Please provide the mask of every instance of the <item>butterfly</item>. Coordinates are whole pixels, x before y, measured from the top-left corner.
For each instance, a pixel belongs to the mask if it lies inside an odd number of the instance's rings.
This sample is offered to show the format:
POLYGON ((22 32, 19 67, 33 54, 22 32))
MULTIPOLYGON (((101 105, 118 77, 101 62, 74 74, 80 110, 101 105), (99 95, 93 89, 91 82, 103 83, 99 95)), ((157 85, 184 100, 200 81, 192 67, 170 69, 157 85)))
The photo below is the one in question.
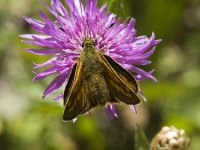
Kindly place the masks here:
POLYGON ((100 51, 95 48, 95 43, 93 39, 89 38, 85 38, 82 45, 82 50, 80 55, 76 62, 73 66, 64 92, 64 108, 65 106, 63 117, 63 121, 69 121, 76 118, 78 115, 87 113, 97 106, 104 106, 108 104, 117 103, 124 103, 130 105, 135 105, 140 103, 140 100, 138 96, 139 91, 139 87, 137 81, 130 72, 125 69, 121 66, 109 56, 104 54, 100 51))

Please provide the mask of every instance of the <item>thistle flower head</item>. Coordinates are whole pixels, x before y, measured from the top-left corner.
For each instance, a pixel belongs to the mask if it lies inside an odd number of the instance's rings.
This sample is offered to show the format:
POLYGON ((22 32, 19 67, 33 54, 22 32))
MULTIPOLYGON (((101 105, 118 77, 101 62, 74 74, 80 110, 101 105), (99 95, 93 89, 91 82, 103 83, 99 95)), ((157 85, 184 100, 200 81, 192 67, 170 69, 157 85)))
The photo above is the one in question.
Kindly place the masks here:
POLYGON ((151 143, 151 150, 187 150, 189 146, 189 139, 187 135, 186 135, 184 130, 182 129, 178 129, 172 126, 170 127, 166 126, 161 129, 161 130, 153 139, 151 143))
MULTIPOLYGON (((54 16, 53 20, 51 19, 40 10, 40 15, 42 20, 43 21, 27 17, 23 18, 40 34, 25 34, 20 36, 27 39, 22 42, 43 47, 41 49, 31 48, 25 48, 26 51, 39 55, 50 55, 50 59, 45 62, 40 64, 34 63, 34 70, 43 67, 48 67, 44 71, 35 73, 36 74, 33 80, 40 80, 52 74, 56 74, 56 76, 50 84, 48 85, 43 94, 44 97, 54 92, 67 82, 73 65, 74 65, 81 52, 83 42, 86 37, 92 38, 95 42, 95 47, 111 57, 122 66, 126 69, 134 73, 135 73, 135 78, 139 81, 146 78, 156 81, 156 79, 151 75, 153 71, 146 72, 138 67, 149 64, 151 62, 147 58, 154 53, 156 44, 160 43, 160 40, 155 40, 155 36, 153 32, 150 38, 143 36, 136 36, 136 31, 134 27, 136 21, 132 18, 126 19, 122 24, 115 14, 111 13, 106 10, 106 3, 98 9, 97 4, 97 0, 86 0, 85 7, 80 0, 65 0, 69 10, 68 12, 60 0, 51 0, 51 5, 49 6, 42 0, 41 0, 50 13, 54 16)), ((116 116, 114 105, 108 105, 106 109, 110 116, 116 116)), ((54 99, 63 98, 63 93, 54 99)))

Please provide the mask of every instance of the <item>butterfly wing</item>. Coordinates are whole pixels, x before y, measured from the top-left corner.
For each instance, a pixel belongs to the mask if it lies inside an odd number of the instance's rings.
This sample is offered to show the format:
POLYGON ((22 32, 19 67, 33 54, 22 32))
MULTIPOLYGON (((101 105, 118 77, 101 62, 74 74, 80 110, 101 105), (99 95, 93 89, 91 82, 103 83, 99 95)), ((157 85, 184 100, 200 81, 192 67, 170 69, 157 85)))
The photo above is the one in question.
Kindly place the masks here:
POLYGON ((105 58, 111 66, 115 71, 120 78, 136 93, 138 93, 139 89, 139 88, 138 84, 136 80, 131 73, 122 67, 115 61, 110 57, 106 55, 104 55, 105 58))
POLYGON ((100 54, 101 59, 104 67, 105 73, 104 75, 110 90, 112 92, 116 99, 127 104, 134 105, 140 103, 140 100, 137 95, 138 86, 136 86, 135 80, 130 73, 123 68, 118 64, 111 58, 108 56, 100 54), (130 81, 134 80, 133 81, 133 82, 130 81))
MULTIPOLYGON (((72 78, 71 76, 71 80, 69 80, 71 83, 72 84, 70 89, 65 89, 64 102, 65 100, 65 108, 63 116, 63 120, 67 121, 71 120, 75 118, 80 114, 82 114, 88 111, 89 105, 87 98, 87 90, 85 87, 83 77, 84 76, 80 75, 82 68, 82 62, 78 61, 77 60, 76 68, 75 66, 73 71, 72 69, 72 75, 74 74, 74 78, 72 82, 72 78)), ((69 86, 68 86, 65 88, 70 87, 70 82, 69 85, 69 86)))
POLYGON ((64 95, 64 106, 66 104, 67 98, 68 97, 70 93, 69 93, 72 86, 72 84, 74 80, 75 73, 77 64, 74 64, 74 65, 70 74, 67 84, 65 88, 64 95))

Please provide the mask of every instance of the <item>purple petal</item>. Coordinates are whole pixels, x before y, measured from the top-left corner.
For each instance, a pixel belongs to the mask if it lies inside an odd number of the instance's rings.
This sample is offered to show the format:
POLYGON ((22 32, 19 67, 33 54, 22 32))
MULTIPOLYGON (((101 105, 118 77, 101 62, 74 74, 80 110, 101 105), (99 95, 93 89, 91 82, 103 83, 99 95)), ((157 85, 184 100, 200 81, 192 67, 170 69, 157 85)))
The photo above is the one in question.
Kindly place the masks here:
POLYGON ((56 61, 57 58, 55 57, 52 58, 43 63, 39 64, 38 64, 34 62, 32 63, 35 65, 34 68, 35 69, 46 66, 52 65, 54 61, 56 61))
MULTIPOLYGON (((139 81, 146 79, 146 76, 139 74, 138 74, 135 76, 138 82, 139 81)), ((149 70, 148 74, 152 74, 154 71, 154 69, 150 71, 149 70)))
POLYGON ((23 38, 32 39, 33 41, 34 38, 32 37, 36 37, 42 39, 48 39, 52 37, 48 35, 36 34, 23 34, 19 36, 23 38))
POLYGON ((147 72, 146 72, 143 70, 138 68, 138 67, 133 66, 129 69, 132 71, 136 73, 141 74, 141 75, 146 77, 156 82, 158 82, 157 79, 147 72))
POLYGON ((29 52, 39 55, 55 55, 60 53, 61 52, 60 49, 37 49, 29 48, 25 48, 26 51, 29 52))
POLYGON ((48 86, 45 90, 43 94, 42 98, 44 98, 48 95, 52 93, 56 90, 61 87, 68 77, 69 76, 69 72, 65 72, 65 73, 57 75, 54 79, 48 86))
POLYGON ((155 45, 159 44, 162 40, 163 39, 157 39, 159 40, 155 40, 154 43, 155 45))
POLYGON ((63 99, 64 95, 64 93, 61 93, 61 94, 54 98, 54 100, 58 100, 63 99))
POLYGON ((52 0, 51 3, 52 8, 58 9, 56 10, 63 16, 68 15, 68 13, 66 9, 64 7, 62 3, 58 0, 52 0))
POLYGON ((80 0, 74 0, 75 7, 77 8, 77 11, 80 16, 83 16, 84 15, 84 11, 82 3, 80 0))
POLYGON ((153 32, 152 35, 148 41, 149 42, 145 42, 145 44, 142 38, 142 40, 138 40, 134 42, 134 45, 136 45, 135 49, 134 47, 135 51, 132 51, 132 54, 136 54, 134 55, 145 52, 147 50, 153 45, 154 45, 155 34, 153 32))
POLYGON ((35 80, 39 80, 45 78, 45 77, 50 75, 56 72, 58 68, 56 66, 52 66, 54 67, 51 67, 47 69, 46 70, 39 73, 36 73, 36 75, 33 79, 33 82, 35 80))
POLYGON ((115 117, 119 117, 118 116, 116 112, 115 105, 113 104, 107 104, 109 105, 105 106, 105 110, 109 118, 112 119, 115 117))
POLYGON ((139 93, 145 102, 147 101, 142 91, 140 89, 139 93))
POLYGON ((129 106, 133 112, 137 113, 137 111, 134 105, 129 105, 129 106))
POLYGON ((60 47, 57 43, 44 39, 39 38, 35 37, 33 37, 34 39, 38 44, 35 45, 38 45, 43 46, 55 49, 60 47))
POLYGON ((134 64, 145 65, 150 63, 151 62, 144 59, 146 59, 153 54, 155 50, 155 45, 151 50, 143 54, 137 55, 133 55, 129 54, 129 56, 127 56, 121 57, 121 61, 122 60, 126 63, 134 64))
POLYGON ((47 45, 40 42, 31 40, 21 40, 21 42, 23 42, 27 44, 35 45, 40 46, 45 46, 47 45))
POLYGON ((49 6, 48 8, 48 6, 44 0, 40 0, 43 4, 55 18, 56 17, 58 16, 56 11, 51 9, 49 6))
POLYGON ((34 29, 37 31, 42 32, 40 33, 44 33, 43 30, 44 25, 45 25, 43 21, 42 23, 42 21, 27 17, 26 15, 24 18, 32 27, 34 29))

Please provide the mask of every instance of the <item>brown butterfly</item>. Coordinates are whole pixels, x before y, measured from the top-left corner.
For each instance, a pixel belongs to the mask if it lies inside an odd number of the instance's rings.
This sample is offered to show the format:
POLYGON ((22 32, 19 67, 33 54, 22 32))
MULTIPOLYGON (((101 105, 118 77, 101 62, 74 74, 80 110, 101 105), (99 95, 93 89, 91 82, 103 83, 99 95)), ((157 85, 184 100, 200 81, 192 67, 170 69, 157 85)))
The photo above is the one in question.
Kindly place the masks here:
POLYGON ((138 96, 139 87, 134 77, 127 70, 122 67, 117 63, 110 57, 102 53, 95 48, 95 42, 90 38, 85 38, 85 39, 82 45, 83 49, 79 57, 73 67, 67 84, 64 93, 64 104, 65 108, 63 116, 63 120, 67 121, 71 120, 75 118, 80 114, 84 114, 89 111, 93 108, 97 106, 103 106, 110 103, 117 103, 121 102, 125 103, 129 105, 134 105, 140 103, 138 96))

